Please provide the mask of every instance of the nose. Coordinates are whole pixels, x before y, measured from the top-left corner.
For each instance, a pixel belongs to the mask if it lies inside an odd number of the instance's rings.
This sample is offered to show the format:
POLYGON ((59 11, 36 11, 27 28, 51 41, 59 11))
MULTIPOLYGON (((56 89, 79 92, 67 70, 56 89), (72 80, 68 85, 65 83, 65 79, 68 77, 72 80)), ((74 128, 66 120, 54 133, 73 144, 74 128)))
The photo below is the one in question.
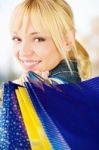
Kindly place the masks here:
POLYGON ((29 56, 33 54, 33 49, 28 42, 24 41, 25 42, 22 42, 19 48, 19 52, 20 56, 29 56))

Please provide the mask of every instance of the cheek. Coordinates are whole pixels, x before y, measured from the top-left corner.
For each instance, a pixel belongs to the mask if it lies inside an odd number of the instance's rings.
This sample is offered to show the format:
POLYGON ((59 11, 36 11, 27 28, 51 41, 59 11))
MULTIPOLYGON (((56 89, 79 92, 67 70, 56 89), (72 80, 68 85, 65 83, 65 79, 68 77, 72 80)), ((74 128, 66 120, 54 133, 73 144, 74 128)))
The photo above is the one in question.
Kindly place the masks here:
POLYGON ((19 52, 18 48, 16 46, 12 46, 12 50, 15 57, 18 58, 19 52))
POLYGON ((53 50, 50 48, 43 48, 41 49, 36 51, 36 54, 42 59, 46 59, 51 58, 49 57, 53 55, 53 50))
POLYGON ((42 43, 35 45, 35 54, 42 58, 45 58, 49 56, 53 51, 53 46, 51 42, 46 42, 42 43))

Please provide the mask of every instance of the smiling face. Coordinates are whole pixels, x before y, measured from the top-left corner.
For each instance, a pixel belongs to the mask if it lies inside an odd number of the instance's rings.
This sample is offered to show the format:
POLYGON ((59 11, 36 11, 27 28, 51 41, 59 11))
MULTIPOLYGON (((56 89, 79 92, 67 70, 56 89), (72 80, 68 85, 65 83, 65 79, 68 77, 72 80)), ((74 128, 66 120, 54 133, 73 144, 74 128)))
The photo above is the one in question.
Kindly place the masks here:
POLYGON ((59 63, 62 59, 62 57, 58 51, 52 39, 48 34, 35 31, 35 30, 31 24, 30 25, 29 23, 27 31, 26 29, 25 31, 22 25, 19 30, 16 32, 15 30, 12 34, 13 46, 13 50, 16 57, 22 67, 24 73, 27 73, 29 71, 38 71, 42 72, 51 70, 52 69, 57 65, 59 64, 59 63))

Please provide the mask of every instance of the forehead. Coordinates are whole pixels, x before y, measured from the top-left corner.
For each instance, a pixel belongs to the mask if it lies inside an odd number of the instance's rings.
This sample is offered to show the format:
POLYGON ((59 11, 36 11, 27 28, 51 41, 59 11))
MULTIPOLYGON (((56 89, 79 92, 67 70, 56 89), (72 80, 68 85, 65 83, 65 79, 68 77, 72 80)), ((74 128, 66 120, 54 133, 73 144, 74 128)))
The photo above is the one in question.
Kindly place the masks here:
MULTIPOLYGON (((28 26, 27 27, 25 27, 23 25, 22 26, 20 26, 20 28, 18 30, 14 30, 12 34, 15 34, 15 35, 25 35, 25 34, 28 36, 29 35, 29 36, 33 36, 34 35, 50 36, 47 32, 44 31, 38 30, 38 28, 35 28, 35 26, 33 26, 32 24, 28 24, 28 26)), ((36 26, 36 27, 38 27, 36 26)))
POLYGON ((49 35, 50 33, 50 32, 43 21, 40 17, 37 17, 33 15, 32 16, 28 15, 24 15, 26 16, 17 17, 14 19, 12 29, 11 28, 12 32, 12 33, 16 33, 21 31, 22 32, 30 33, 33 32, 41 33, 49 35))

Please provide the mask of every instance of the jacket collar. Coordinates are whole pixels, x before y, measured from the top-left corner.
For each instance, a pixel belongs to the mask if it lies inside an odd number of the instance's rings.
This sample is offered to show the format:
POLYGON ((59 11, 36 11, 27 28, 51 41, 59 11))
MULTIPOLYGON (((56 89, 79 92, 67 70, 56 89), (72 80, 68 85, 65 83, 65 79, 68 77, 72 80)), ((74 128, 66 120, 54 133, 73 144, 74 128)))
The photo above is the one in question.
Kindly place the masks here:
POLYGON ((72 82, 70 81, 75 80, 77 83, 77 81, 81 81, 78 71, 77 65, 77 61, 75 60, 69 60, 69 63, 72 69, 73 73, 73 76, 71 73, 67 64, 65 60, 63 60, 65 59, 61 60, 59 64, 53 69, 49 71, 49 77, 51 78, 55 77, 53 78, 58 78, 66 82, 72 82))

